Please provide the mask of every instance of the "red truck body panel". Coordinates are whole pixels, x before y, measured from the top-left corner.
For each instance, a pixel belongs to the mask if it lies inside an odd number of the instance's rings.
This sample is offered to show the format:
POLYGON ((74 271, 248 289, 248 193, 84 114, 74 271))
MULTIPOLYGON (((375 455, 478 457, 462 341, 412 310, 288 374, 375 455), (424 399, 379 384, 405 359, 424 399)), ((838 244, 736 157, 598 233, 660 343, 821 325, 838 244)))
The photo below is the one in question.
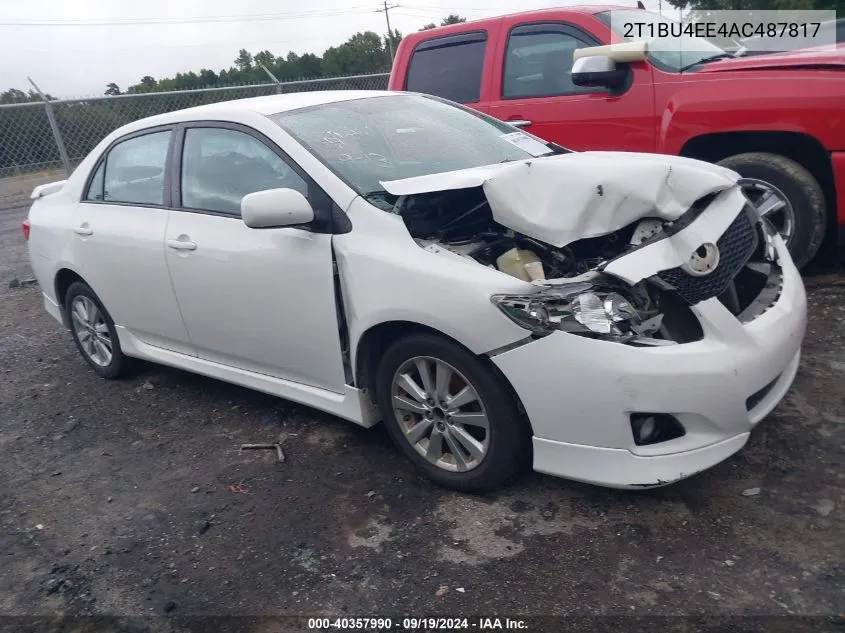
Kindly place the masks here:
POLYGON ((841 238, 845 238, 845 53, 843 46, 832 50, 826 48, 723 60, 705 64, 690 72, 668 72, 647 61, 631 62, 631 78, 626 89, 615 94, 596 89, 579 93, 545 97, 505 98, 503 88, 508 40, 513 28, 535 24, 553 24, 572 31, 591 46, 623 41, 595 13, 631 7, 581 6, 527 12, 468 22, 411 34, 400 42, 390 79, 389 90, 404 90, 413 53, 417 46, 435 38, 477 32, 487 34, 479 100, 465 104, 502 120, 528 122, 524 130, 573 150, 617 150, 683 154, 690 143, 713 134, 791 132, 810 139, 830 158, 820 182, 827 187, 829 205, 834 205, 841 238))

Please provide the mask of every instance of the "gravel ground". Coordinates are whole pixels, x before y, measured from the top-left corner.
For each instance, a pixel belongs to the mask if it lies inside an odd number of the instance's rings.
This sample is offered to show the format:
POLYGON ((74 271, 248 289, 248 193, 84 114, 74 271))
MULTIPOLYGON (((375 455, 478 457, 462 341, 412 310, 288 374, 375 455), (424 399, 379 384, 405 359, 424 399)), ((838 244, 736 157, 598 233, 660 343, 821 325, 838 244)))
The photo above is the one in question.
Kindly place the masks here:
MULTIPOLYGON (((740 453, 713 469, 670 487, 642 492, 612 491, 528 473, 495 495, 471 496, 440 490, 414 474, 379 426, 368 431, 308 408, 184 372, 146 364, 126 381, 104 381, 86 368, 67 333, 43 311, 38 286, 7 288, 8 279, 31 277, 19 225, 26 213, 25 198, 0 198, 0 614, 0 630, 19 630, 35 621, 10 616, 172 616, 143 621, 169 627, 182 615, 291 616, 619 616, 590 621, 632 630, 635 616, 695 616, 662 620, 696 631, 704 616, 777 616, 767 620, 718 620, 714 626, 746 624, 756 630, 841 629, 845 607, 845 450, 845 285, 840 274, 807 279, 811 319, 801 369, 791 392, 740 453), (284 436, 285 463, 269 452, 236 450, 242 442, 273 442, 284 436)), ((240 620, 246 631, 269 631, 282 620, 240 620)), ((564 630, 565 620, 532 620, 529 630, 564 630)))

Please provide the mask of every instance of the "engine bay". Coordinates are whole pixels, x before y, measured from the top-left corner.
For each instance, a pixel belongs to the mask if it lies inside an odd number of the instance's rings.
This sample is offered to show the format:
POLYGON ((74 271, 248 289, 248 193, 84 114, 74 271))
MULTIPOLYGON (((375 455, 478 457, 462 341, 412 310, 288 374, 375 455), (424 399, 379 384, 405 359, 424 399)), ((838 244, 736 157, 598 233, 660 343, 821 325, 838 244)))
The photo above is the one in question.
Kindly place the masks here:
MULTIPOLYGON (((539 302, 560 314, 569 313, 577 329, 594 315, 601 315, 587 327, 593 333, 614 336, 631 344, 658 345, 692 342, 703 338, 702 328, 691 308, 694 302, 683 293, 686 289, 673 277, 659 273, 632 285, 602 272, 606 264, 646 243, 678 232, 701 214, 714 198, 711 194, 698 200, 686 214, 674 222, 645 217, 610 233, 578 240, 561 247, 555 247, 502 226, 495 221, 488 201, 481 186, 387 198, 379 201, 402 218, 411 235, 420 247, 431 252, 447 251, 540 287, 539 302), (597 287, 573 299, 563 294, 565 288, 582 283, 586 286, 595 281, 597 287)), ((713 294, 740 320, 757 315, 772 305, 779 293, 780 273, 764 223, 741 213, 734 224, 744 219, 755 236, 744 259, 733 272, 717 269, 725 276, 723 288, 713 294)), ((532 306, 519 304, 519 299, 508 308, 530 312, 532 306)), ((695 283, 700 283, 679 269, 676 273, 695 283)))
POLYGON ((640 225, 658 222, 651 235, 661 229, 659 221, 644 220, 607 235, 584 239, 561 248, 554 247, 506 228, 495 222, 483 190, 479 187, 421 194, 398 199, 394 211, 402 217, 412 237, 424 248, 435 245, 526 281, 535 281, 579 276, 623 253, 650 235, 640 225))

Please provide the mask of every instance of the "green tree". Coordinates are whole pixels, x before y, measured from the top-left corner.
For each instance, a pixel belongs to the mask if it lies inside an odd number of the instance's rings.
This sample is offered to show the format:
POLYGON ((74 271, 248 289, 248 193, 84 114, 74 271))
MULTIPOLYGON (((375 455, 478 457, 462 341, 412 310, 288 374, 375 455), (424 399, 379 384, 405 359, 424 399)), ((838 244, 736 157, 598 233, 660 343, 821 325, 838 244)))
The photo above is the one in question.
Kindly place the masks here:
POLYGON ((108 84, 106 90, 104 94, 111 96, 120 95, 121 93, 119 86, 113 82, 108 84))
POLYGON ((263 65, 269 69, 273 70, 272 69, 276 64, 276 56, 268 50, 263 50, 253 56, 254 65, 260 68, 260 65, 263 65))
POLYGON ((705 11, 741 10, 835 10, 839 17, 845 15, 845 0, 668 0, 669 4, 676 8, 684 10, 705 11))
POLYGON ((337 75, 369 73, 383 71, 390 68, 389 55, 381 36, 371 31, 355 33, 347 42, 339 46, 327 49, 323 56, 322 65, 324 73, 330 76, 337 75))
POLYGON ((460 16, 455 14, 450 14, 441 21, 441 26, 445 26, 449 25, 462 23, 466 22, 466 18, 460 16))
POLYGON ((252 69, 252 65, 253 61, 252 55, 245 49, 241 49, 238 54, 238 55, 234 61, 236 68, 242 72, 246 72, 252 69))
POLYGON ((440 27, 454 24, 458 24, 466 22, 466 18, 460 16, 456 14, 450 14, 442 19, 439 26, 432 22, 425 25, 419 30, 422 31, 429 30, 440 27))

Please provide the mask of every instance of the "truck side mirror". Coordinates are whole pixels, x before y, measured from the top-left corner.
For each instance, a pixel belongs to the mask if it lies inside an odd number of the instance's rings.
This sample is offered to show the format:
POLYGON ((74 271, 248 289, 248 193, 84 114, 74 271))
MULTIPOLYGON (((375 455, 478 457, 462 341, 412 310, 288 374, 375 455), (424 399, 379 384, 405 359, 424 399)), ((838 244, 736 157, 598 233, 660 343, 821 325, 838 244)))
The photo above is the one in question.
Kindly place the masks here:
POLYGON ((572 70, 572 80, 575 85, 586 87, 600 87, 612 90, 619 88, 627 81, 629 70, 626 65, 618 64, 611 57, 603 55, 594 55, 579 58, 574 62, 572 70))

